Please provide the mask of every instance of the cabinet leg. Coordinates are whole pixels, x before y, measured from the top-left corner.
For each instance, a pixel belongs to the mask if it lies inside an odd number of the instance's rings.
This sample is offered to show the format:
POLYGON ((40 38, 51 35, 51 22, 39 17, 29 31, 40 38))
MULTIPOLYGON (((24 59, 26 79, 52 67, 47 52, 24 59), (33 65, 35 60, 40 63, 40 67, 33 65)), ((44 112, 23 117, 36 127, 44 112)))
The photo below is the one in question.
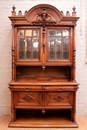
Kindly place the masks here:
POLYGON ((76 116, 76 114, 74 110, 72 108, 71 110, 71 118, 72 122, 75 122, 76 116))
POLYGON ((14 122, 15 120, 15 110, 11 112, 11 122, 14 122))

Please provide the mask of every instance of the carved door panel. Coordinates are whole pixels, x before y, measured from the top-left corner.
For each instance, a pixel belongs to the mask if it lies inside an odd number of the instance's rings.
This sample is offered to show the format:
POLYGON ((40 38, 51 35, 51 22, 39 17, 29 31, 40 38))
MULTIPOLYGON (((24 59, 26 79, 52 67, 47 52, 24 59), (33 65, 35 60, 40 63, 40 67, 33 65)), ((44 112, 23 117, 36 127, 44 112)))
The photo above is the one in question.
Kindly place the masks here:
POLYGON ((41 100, 42 98, 40 97, 42 97, 40 92, 14 92, 14 105, 17 106, 21 106, 26 107, 27 106, 28 107, 29 105, 29 109, 31 107, 40 107, 44 104, 43 103, 41 100))
POLYGON ((59 107, 59 106, 64 108, 64 106, 72 106, 73 104, 73 92, 47 92, 46 95, 46 100, 45 104, 46 102, 45 106, 48 107, 48 106, 51 107, 59 107))

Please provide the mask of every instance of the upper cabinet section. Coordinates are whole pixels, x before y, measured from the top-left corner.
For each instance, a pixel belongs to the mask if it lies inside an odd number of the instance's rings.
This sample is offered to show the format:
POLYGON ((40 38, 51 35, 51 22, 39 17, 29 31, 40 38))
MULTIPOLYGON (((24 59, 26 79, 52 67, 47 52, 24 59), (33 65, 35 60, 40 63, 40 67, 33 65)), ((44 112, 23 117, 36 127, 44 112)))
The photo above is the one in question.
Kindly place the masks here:
POLYGON ((66 12, 66 15, 63 14, 63 11, 60 12, 58 9, 50 5, 45 4, 41 4, 35 6, 28 11, 25 11, 25 13, 23 16, 21 9, 18 13, 18 15, 16 15, 16 10, 15 12, 16 7, 14 6, 12 7, 13 11, 12 12, 12 16, 9 17, 12 23, 12 48, 12 57, 14 62, 15 60, 16 65, 41 65, 43 68, 44 70, 45 66, 50 66, 55 65, 53 66, 60 65, 58 66, 62 65, 62 66, 66 65, 71 66, 74 64, 75 64, 75 34, 74 34, 76 23, 79 18, 80 17, 76 17, 75 7, 73 7, 73 10, 72 15, 71 17, 69 11, 66 12))

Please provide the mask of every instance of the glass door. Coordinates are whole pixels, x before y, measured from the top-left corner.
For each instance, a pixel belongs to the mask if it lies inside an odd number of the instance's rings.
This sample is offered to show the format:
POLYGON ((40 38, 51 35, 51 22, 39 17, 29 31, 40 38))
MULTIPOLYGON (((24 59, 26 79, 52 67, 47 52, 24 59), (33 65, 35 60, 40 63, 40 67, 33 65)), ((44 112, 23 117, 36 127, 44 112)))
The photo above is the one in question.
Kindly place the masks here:
POLYGON ((19 29, 18 36, 18 60, 39 60, 39 30, 37 29, 21 29, 20 31, 19 29))
POLYGON ((49 53, 48 56, 48 60, 69 60, 69 34, 68 30, 58 30, 60 29, 56 30, 50 30, 52 29, 48 30, 48 49, 49 53))

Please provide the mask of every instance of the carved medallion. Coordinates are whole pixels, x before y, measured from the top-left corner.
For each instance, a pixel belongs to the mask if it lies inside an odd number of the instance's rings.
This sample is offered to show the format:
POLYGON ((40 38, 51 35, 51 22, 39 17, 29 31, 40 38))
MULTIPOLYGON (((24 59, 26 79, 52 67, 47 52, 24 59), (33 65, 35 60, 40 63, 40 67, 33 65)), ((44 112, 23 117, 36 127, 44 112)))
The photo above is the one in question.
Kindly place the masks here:
POLYGON ((54 98, 55 101, 60 102, 65 99, 61 96, 58 96, 54 98))
POLYGON ((25 101, 28 102, 29 102, 34 99, 33 98, 31 95, 26 95, 26 96, 21 99, 25 101))

